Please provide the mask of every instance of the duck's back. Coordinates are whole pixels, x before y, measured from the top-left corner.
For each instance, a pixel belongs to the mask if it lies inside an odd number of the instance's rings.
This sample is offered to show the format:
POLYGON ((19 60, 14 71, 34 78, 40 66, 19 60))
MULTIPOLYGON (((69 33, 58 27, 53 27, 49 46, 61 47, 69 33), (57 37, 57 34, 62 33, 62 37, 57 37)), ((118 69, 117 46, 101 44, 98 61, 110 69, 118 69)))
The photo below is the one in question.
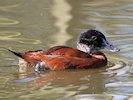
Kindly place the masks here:
POLYGON ((83 52, 77 49, 65 46, 57 46, 53 47, 45 51, 44 52, 48 55, 62 55, 75 57, 86 58, 90 58, 91 57, 90 54, 83 52))

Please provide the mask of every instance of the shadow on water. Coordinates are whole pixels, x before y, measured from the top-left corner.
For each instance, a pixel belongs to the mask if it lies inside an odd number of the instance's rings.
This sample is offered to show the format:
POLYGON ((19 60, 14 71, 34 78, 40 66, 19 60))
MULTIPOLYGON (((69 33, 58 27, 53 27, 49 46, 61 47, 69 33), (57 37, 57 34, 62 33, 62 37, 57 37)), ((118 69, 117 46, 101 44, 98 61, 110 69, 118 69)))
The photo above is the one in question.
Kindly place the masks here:
POLYGON ((108 64, 105 68, 86 70, 78 70, 56 71, 45 71, 38 75, 31 71, 23 73, 18 72, 18 60, 12 55, 7 51, 1 48, 0 49, 0 99, 5 99, 22 100, 26 99, 31 100, 39 100, 43 99, 50 100, 109 100, 131 100, 133 97, 133 76, 132 61, 133 55, 132 51, 133 37, 132 20, 133 2, 130 0, 123 1, 119 0, 117 1, 113 0, 109 1, 105 0, 100 1, 98 0, 89 1, 77 0, 40 0, 39 2, 35 0, 28 0, 19 1, 15 0, 11 3, 9 0, 1 1, 0 8, 1 15, 0 18, 0 47, 4 47, 13 49, 17 51, 32 50, 39 49, 41 48, 46 49, 54 45, 68 45, 72 47, 76 47, 76 39, 79 33, 87 29, 92 28, 99 30, 104 33, 111 42, 122 50, 118 53, 114 53, 103 51, 106 55, 108 59, 108 64))

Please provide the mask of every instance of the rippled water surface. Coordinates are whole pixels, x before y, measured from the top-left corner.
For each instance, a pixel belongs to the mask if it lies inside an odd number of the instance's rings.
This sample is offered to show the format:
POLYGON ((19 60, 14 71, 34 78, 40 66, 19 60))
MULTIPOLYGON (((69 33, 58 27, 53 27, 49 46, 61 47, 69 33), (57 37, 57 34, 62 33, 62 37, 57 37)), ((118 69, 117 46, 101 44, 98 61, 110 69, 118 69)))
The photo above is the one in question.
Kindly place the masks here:
POLYGON ((133 0, 0 0, 0 53, 0 99, 5 100, 133 100, 133 70, 132 66, 133 52, 133 0), (115 53, 104 51, 109 61, 107 66, 101 69, 81 70, 54 71, 44 71, 41 75, 37 75, 31 72, 27 73, 19 73, 18 59, 13 55, 4 49, 3 47, 9 48, 13 50, 20 51, 42 49, 46 49, 52 46, 59 45, 68 45, 72 47, 76 47, 76 39, 79 33, 85 30, 92 28, 99 30, 104 33, 111 42, 122 50, 119 52, 115 53))

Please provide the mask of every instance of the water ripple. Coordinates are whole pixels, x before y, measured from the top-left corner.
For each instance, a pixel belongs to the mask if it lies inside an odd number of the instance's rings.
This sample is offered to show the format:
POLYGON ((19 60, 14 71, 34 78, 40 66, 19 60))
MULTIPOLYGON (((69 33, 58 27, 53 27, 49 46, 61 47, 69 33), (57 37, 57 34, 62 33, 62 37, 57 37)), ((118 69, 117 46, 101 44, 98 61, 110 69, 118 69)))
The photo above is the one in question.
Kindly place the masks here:
POLYGON ((133 88, 133 81, 129 82, 119 82, 109 83, 104 86, 109 87, 123 87, 128 86, 128 87, 132 86, 133 88))
POLYGON ((7 31, 0 31, 0 40, 5 41, 13 41, 21 43, 26 43, 24 44, 28 43, 32 44, 30 43, 35 44, 39 44, 42 42, 40 40, 36 40, 27 38, 21 38, 23 37, 19 38, 19 36, 23 35, 19 32, 15 32, 7 31))
POLYGON ((12 5, 0 6, 0 10, 2 11, 6 11, 4 12, 9 11, 10 11, 14 12, 10 9, 15 8, 19 6, 18 4, 13 4, 15 5, 12 5))
POLYGON ((109 16, 107 16, 95 11, 96 12, 92 11, 94 12, 89 12, 88 15, 93 15, 93 14, 97 16, 97 17, 106 18, 111 18, 124 19, 133 19, 133 16, 128 16, 130 15, 126 16, 122 15, 118 16, 117 14, 117 16, 115 15, 111 16, 113 15, 109 16))
POLYGON ((1 17, 0 18, 0 25, 9 25, 18 24, 20 22, 12 19, 1 17))

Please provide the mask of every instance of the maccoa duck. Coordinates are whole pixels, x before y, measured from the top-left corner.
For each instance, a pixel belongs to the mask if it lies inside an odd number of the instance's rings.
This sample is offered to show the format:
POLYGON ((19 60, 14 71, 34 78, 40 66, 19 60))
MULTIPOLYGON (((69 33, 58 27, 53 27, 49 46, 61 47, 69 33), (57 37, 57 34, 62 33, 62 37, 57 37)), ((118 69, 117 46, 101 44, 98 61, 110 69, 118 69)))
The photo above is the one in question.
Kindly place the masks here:
POLYGON ((110 44, 102 33, 96 30, 92 29, 90 29, 80 34, 77 40, 77 49, 75 48, 64 46, 55 46, 47 50, 41 50, 22 52, 24 53, 15 52, 11 50, 8 50, 20 58, 23 59, 27 67, 34 67, 34 70, 38 72, 42 70, 48 69, 52 70, 56 70, 75 69, 80 69, 97 68, 102 67, 107 65, 107 59, 105 55, 101 52, 98 50, 102 49, 106 49, 115 52, 120 50, 111 44, 110 44))

